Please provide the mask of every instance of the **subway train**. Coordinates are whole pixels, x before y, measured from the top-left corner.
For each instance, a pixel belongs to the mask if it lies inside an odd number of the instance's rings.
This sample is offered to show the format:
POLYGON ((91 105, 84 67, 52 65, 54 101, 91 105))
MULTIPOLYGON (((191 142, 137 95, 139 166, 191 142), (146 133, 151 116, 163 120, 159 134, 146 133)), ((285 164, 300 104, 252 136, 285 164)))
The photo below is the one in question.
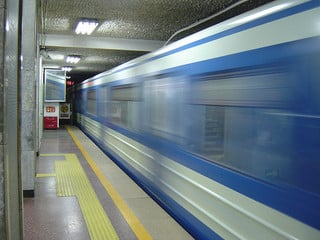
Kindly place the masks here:
POLYGON ((91 78, 74 87, 76 124, 155 200, 197 239, 320 239, 320 0, 281 0, 272 2, 207 28, 91 78))

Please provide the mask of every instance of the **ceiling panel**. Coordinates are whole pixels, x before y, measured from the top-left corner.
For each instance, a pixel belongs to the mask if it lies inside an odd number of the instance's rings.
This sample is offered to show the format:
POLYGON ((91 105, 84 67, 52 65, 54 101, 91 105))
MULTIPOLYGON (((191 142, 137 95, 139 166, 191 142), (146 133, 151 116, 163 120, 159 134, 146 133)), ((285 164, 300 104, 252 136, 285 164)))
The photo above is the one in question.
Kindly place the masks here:
POLYGON ((175 40, 203 28, 246 11, 271 0, 250 0, 246 1, 228 0, 204 0, 200 1, 190 0, 75 0, 38 0, 39 11, 38 18, 38 30, 40 38, 41 51, 43 58, 43 64, 48 67, 58 67, 70 65, 65 63, 65 55, 78 55, 82 58, 78 64, 72 65, 73 69, 69 74, 74 81, 81 81, 89 76, 109 69, 160 47, 177 31, 209 17, 233 5, 237 5, 233 9, 182 34, 174 39, 175 40), (77 21, 83 18, 93 18, 99 20, 99 27, 89 36, 80 36, 73 33, 77 21))

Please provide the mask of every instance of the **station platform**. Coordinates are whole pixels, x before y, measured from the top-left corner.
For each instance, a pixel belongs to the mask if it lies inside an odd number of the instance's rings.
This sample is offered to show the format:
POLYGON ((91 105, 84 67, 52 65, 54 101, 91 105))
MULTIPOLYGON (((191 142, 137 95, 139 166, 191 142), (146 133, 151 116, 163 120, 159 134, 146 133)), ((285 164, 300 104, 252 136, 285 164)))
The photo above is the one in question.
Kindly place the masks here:
POLYGON ((152 239, 160 240, 165 239, 183 240, 194 239, 154 201, 110 159, 80 130, 73 126, 64 126, 55 130, 45 130, 43 136, 40 152, 36 162, 35 198, 24 198, 24 240, 31 240, 74 240, 113 240, 117 239, 130 240, 139 239, 143 240, 152 239))

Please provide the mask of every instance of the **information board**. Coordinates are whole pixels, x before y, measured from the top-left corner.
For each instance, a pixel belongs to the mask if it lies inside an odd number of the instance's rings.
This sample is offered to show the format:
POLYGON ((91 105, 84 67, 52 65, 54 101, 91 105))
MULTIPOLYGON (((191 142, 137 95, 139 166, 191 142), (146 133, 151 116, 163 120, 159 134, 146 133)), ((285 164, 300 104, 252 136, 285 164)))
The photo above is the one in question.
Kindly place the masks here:
POLYGON ((46 69, 45 72, 45 101, 48 102, 64 102, 66 97, 66 82, 65 71, 60 70, 46 69))

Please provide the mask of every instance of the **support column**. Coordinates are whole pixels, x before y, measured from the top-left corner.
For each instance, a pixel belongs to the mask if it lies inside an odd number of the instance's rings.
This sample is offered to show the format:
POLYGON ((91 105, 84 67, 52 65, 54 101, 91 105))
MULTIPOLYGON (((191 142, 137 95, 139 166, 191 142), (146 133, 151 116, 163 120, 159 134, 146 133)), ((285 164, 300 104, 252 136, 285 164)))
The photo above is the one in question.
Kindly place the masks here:
POLYGON ((4 143, 5 145, 4 136, 4 115, 5 113, 4 108, 4 104, 5 100, 4 95, 5 90, 4 87, 4 48, 5 50, 4 41, 4 34, 3 34, 5 26, 5 11, 4 0, 0 0, 0 27, 1 31, 0 40, 0 72, 1 70, 0 79, 0 239, 6 239, 5 228, 6 228, 5 211, 5 198, 4 177, 5 173, 4 164, 4 160, 5 156, 4 151, 4 143))
POLYGON ((22 201, 20 147, 19 134, 20 130, 19 115, 20 108, 19 97, 20 89, 19 85, 20 71, 20 65, 19 61, 20 51, 20 28, 21 30, 20 0, 0 0, 0 27, 1 31, 0 38, 0 93, 0 177, 0 239, 19 240, 23 238, 22 201))
POLYGON ((21 78, 21 155, 22 165, 23 187, 24 197, 34 197, 35 175, 35 162, 37 149, 36 148, 37 144, 36 119, 36 105, 37 101, 36 99, 37 93, 36 89, 37 85, 37 63, 36 45, 37 41, 36 34, 36 0, 23 0, 22 21, 22 57, 23 55, 21 78))
MULTIPOLYGON (((38 79, 37 84, 37 98, 38 102, 37 105, 37 121, 36 126, 38 127, 37 136, 37 148, 36 148, 38 155, 40 150, 41 145, 41 141, 43 133, 43 127, 44 107, 44 96, 43 76, 43 72, 42 57, 38 54, 37 58, 38 60, 38 64, 37 68, 38 76, 37 74, 38 79)), ((39 54, 39 49, 38 49, 37 51, 39 54)), ((38 48, 39 48, 39 45, 38 43, 38 48)))

